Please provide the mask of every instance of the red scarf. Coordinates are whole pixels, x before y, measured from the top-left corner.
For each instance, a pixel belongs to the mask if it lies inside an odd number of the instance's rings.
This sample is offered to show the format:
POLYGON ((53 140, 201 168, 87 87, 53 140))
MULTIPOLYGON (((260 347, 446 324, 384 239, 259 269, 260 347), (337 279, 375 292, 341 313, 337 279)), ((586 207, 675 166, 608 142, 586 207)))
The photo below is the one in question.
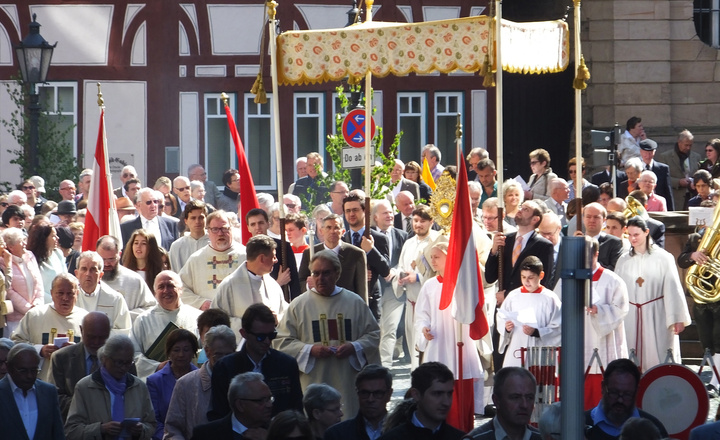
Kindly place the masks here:
POLYGON ((542 292, 543 288, 542 284, 541 286, 538 287, 538 289, 532 292, 530 292, 523 286, 521 286, 521 292, 524 293, 531 293, 536 294, 542 292))
POLYGON ((437 275, 436 277, 438 281, 438 282, 442 284, 444 280, 444 279, 441 275, 437 275))
POLYGON ((592 281, 595 282, 597 282, 602 274, 602 273, 604 270, 605 269, 601 266, 600 265, 593 275, 592 281))

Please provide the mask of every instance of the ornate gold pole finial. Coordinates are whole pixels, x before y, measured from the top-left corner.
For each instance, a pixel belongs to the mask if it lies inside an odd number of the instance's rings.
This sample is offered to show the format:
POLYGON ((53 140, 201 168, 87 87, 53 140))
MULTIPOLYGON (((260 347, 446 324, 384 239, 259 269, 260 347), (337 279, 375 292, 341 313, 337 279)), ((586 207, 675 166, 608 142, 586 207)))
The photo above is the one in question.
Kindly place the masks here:
POLYGON ((456 132, 456 139, 459 140, 462 138, 463 130, 462 132, 461 113, 457 113, 456 132))
POLYGON ((101 84, 99 81, 97 84, 98 91, 98 95, 97 93, 98 98, 97 103, 99 107, 103 107, 104 105, 104 101, 103 96, 101 90, 101 84))
POLYGON ((267 3, 268 7, 268 15, 270 19, 270 20, 274 20, 276 15, 276 9, 278 5, 278 3, 274 0, 272 0, 267 3))
POLYGON ((229 95, 228 95, 224 92, 222 92, 221 95, 221 100, 222 100, 224 105, 228 105, 229 95))

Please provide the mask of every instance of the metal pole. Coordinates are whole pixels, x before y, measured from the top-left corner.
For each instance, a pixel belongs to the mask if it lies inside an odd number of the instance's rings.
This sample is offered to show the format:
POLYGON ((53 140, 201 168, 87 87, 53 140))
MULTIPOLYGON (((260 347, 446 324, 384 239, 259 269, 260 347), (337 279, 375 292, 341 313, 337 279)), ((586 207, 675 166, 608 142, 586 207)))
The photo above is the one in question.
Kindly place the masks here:
POLYGON ((561 244, 562 268, 561 274, 562 282, 562 351, 560 365, 560 372, 562 411, 561 431, 564 438, 575 439, 584 439, 584 346, 585 292, 588 281, 591 277, 589 250, 585 237, 564 237, 561 244))
POLYGON ((30 176, 38 174, 39 166, 39 157, 38 153, 39 137, 39 120, 41 108, 39 101, 39 95, 37 92, 35 84, 29 84, 29 91, 30 103, 28 107, 30 128, 29 132, 28 173, 30 176))

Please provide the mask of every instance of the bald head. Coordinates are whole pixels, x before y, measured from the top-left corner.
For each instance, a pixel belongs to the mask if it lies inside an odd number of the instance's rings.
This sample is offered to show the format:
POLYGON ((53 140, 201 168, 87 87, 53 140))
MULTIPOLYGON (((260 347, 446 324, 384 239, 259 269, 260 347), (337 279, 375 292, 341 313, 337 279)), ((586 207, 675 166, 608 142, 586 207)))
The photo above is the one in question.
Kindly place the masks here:
POLYGON ((398 193, 395 199, 396 205, 399 211, 406 217, 410 217, 415 207, 414 202, 414 196, 411 192, 407 191, 402 191, 398 193))
POLYGON ((99 348, 103 346, 110 335, 111 327, 111 323, 109 318, 105 313, 94 311, 87 314, 84 318, 81 325, 82 342, 88 352, 92 355, 96 355, 99 348))
POLYGON ((613 212, 618 212, 622 213, 627 207, 627 204, 624 199, 618 197, 610 200, 607 205, 607 211, 608 213, 613 212))
POLYGON ((560 236, 562 225, 559 217, 553 212, 548 212, 543 215, 541 222, 538 227, 538 231, 540 235, 549 240, 554 246, 558 244, 560 240, 560 236))

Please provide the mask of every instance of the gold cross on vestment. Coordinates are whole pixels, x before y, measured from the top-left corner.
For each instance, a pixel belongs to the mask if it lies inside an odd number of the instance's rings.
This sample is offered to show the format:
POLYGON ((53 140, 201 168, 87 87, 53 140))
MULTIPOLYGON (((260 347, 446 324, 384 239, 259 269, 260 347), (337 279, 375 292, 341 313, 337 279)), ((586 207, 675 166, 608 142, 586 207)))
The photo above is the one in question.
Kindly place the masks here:
POLYGON ((645 280, 641 277, 638 277, 636 281, 636 283, 637 283, 639 287, 643 287, 642 286, 645 280))

